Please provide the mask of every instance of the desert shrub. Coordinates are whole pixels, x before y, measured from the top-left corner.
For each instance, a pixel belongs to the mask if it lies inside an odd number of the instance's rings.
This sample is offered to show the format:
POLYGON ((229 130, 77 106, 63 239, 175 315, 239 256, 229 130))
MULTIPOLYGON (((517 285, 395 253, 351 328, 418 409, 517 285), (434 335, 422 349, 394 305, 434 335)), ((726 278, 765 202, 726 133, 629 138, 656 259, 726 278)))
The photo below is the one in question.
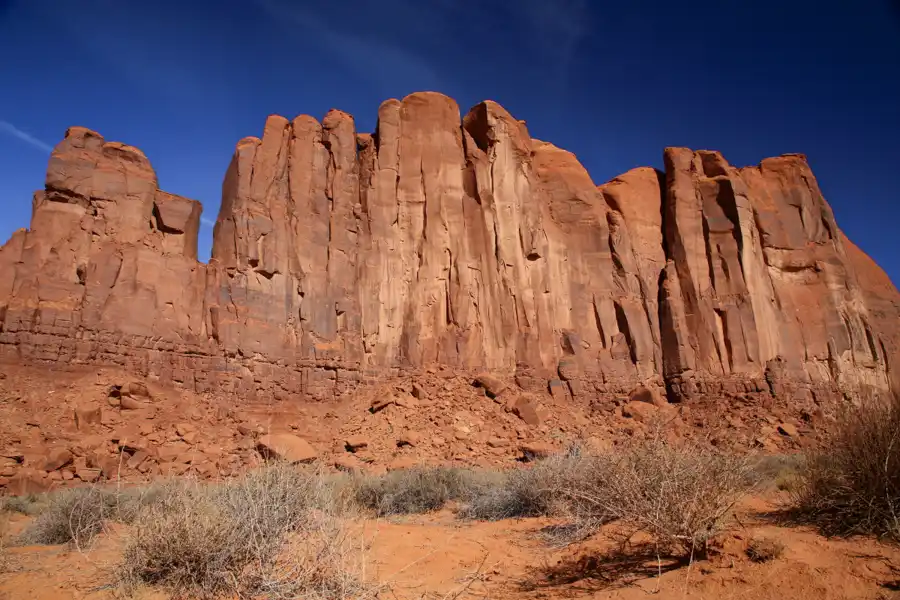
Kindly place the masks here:
POLYGON ((21 544, 42 544, 46 545, 72 543, 80 547, 88 543, 105 528, 106 523, 113 521, 129 524, 133 522, 144 508, 161 500, 184 484, 172 481, 154 483, 149 486, 119 489, 90 486, 69 489, 42 495, 11 498, 7 502, 14 501, 12 510, 37 516, 17 540, 21 544))
POLYGON ((160 480, 145 486, 126 488, 119 490, 109 490, 108 493, 112 495, 110 502, 114 506, 109 518, 121 523, 130 524, 134 522, 145 508, 167 501, 168 497, 178 493, 185 484, 185 480, 160 480))
POLYGON ((780 558, 783 554, 784 550, 784 546, 780 541, 769 538, 752 539, 746 550, 747 557, 753 562, 762 563, 771 561, 780 558))
POLYGON ((513 518, 533 517, 559 514, 563 507, 561 503, 564 498, 564 490, 570 487, 569 479, 581 476, 590 459, 578 449, 539 460, 530 466, 489 475, 485 473, 473 479, 472 485, 459 512, 461 518, 492 521, 513 518))
POLYGON ((363 589, 347 560, 349 553, 347 539, 333 508, 334 489, 323 478, 282 465, 275 465, 249 474, 235 481, 217 485, 187 485, 147 508, 136 522, 123 553, 120 575, 125 585, 146 584, 162 586, 178 597, 211 597, 226 593, 241 596, 330 598, 347 597, 363 589))
POLYGON ((473 475, 472 471, 462 469, 439 467, 414 467, 408 469, 396 470, 380 476, 358 476, 353 482, 355 500, 361 507, 372 510, 379 516, 425 513, 440 509, 450 501, 463 499, 467 496, 472 485, 473 475))
POLYGON ((7 540, 9 534, 8 531, 9 524, 7 516, 0 513, 0 574, 7 572, 10 567, 10 562, 7 550, 8 541, 7 540))
POLYGON ((0 498, 0 512, 12 512, 32 516, 39 513, 45 507, 47 498, 46 494, 29 494, 21 496, 11 496, 0 498))
POLYGON ((49 494, 43 508, 36 518, 24 531, 18 541, 23 544, 44 544, 48 545, 72 543, 80 547, 90 542, 94 536, 103 530, 104 523, 112 517, 116 509, 115 494, 97 487, 81 487, 49 494))
POLYGON ((762 455, 755 459, 753 470, 762 485, 770 486, 782 491, 791 491, 795 489, 800 471, 805 467, 805 457, 801 454, 762 455))
POLYGON ((724 528, 731 508, 756 484, 751 458, 724 454, 706 446, 697 444, 673 446, 657 437, 625 448, 617 454, 608 453, 595 456, 583 463, 583 471, 579 476, 568 478, 565 492, 572 515, 589 527, 612 520, 619 522, 625 544, 638 530, 649 534, 660 551, 701 556, 705 553, 707 542, 724 528))
POLYGON ((818 526, 827 535, 872 534, 900 541, 900 395, 886 400, 868 399, 858 406, 844 410, 838 420, 836 428, 811 455, 799 473, 793 498, 794 506, 798 515, 818 526))

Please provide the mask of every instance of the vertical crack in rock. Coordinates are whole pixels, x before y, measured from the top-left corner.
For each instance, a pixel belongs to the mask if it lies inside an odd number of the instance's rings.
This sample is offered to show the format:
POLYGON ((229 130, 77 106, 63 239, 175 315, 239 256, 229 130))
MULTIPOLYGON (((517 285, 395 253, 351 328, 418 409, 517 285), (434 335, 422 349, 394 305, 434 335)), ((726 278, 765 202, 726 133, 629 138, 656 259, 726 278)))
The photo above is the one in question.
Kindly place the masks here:
POLYGON ((0 251, 0 358, 85 364, 116 358, 151 375, 184 382, 198 391, 326 400, 352 389, 362 375, 387 376, 400 366, 419 368, 438 363, 466 370, 487 369, 547 379, 563 378, 573 397, 627 393, 638 384, 664 386, 674 401, 739 389, 765 389, 764 380, 777 370, 777 394, 808 387, 818 394, 862 394, 898 386, 900 296, 885 274, 841 234, 803 155, 765 158, 759 166, 736 169, 717 152, 670 148, 664 152, 665 172, 636 168, 598 187, 573 154, 531 137, 525 125, 494 102, 482 101, 461 118, 457 104, 441 94, 423 92, 381 104, 375 134, 357 134, 352 117, 335 109, 322 118, 269 116, 261 137, 240 139, 225 174, 209 265, 196 262, 200 203, 161 191, 149 160, 140 151, 83 128, 71 128, 50 157, 44 189, 34 195, 31 229, 18 231, 0 251))

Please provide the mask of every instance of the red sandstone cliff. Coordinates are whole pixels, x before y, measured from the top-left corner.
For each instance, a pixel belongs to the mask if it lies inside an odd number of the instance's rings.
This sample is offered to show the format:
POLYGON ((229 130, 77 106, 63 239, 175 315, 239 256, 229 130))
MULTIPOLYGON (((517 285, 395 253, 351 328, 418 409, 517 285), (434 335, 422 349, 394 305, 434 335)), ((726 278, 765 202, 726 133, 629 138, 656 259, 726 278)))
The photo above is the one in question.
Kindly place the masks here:
POLYGON ((665 173, 637 168, 597 188, 573 154, 531 138, 525 126, 492 101, 476 105, 463 119, 454 101, 434 92, 383 102, 375 134, 358 134, 351 116, 332 110, 323 119, 268 117, 262 138, 241 139, 226 174, 210 265, 196 262, 200 204, 159 190, 152 167, 140 150, 104 140, 89 129, 71 128, 52 154, 44 190, 35 194, 31 229, 17 232, 0 252, 0 357, 10 360, 117 364, 197 390, 326 398, 351 388, 358 380, 441 363, 465 370, 488 369, 515 376, 521 387, 580 397, 625 392, 639 383, 667 386, 671 400, 706 394, 848 394, 887 389, 898 365, 896 334, 900 297, 889 281, 873 283, 867 257, 842 238, 803 155, 766 159, 757 167, 733 169, 719 153, 675 148, 665 150, 665 173))

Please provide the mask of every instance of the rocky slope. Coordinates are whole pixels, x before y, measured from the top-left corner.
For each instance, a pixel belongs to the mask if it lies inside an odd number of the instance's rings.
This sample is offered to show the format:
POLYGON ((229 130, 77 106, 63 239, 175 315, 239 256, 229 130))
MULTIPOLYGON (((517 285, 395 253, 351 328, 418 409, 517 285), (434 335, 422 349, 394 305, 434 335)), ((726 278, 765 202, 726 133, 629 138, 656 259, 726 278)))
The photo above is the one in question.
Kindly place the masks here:
POLYGON ((359 385, 440 364, 462 373, 490 370, 531 392, 576 399, 615 396, 642 384, 666 389, 670 401, 709 396, 821 399, 887 391, 900 359, 895 339, 900 297, 887 278, 873 282, 874 263, 843 238, 802 154, 766 159, 758 167, 734 168, 717 152, 665 149, 665 173, 639 168, 597 187, 573 154, 530 137, 525 126, 492 101, 480 103, 463 116, 452 99, 428 91, 381 104, 376 133, 357 134, 352 117, 335 109, 322 118, 269 116, 262 137, 241 139, 226 173, 209 265, 196 261, 200 203, 161 191, 149 161, 140 151, 83 128, 71 128, 52 154, 44 189, 34 195, 31 229, 18 231, 0 252, 0 359, 16 362, 113 365, 193 391, 255 397, 331 399, 359 385))

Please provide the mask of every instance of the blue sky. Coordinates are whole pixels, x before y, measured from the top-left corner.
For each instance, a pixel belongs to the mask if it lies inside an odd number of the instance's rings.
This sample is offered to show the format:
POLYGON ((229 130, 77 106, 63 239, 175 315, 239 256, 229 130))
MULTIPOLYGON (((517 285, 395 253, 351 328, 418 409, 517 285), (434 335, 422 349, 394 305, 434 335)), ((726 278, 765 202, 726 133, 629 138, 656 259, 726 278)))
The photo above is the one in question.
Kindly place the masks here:
MULTIPOLYGON (((31 193, 42 186, 48 153, 69 125, 82 125, 144 150, 156 167, 162 189, 203 201, 207 223, 217 216, 222 178, 238 138, 260 134, 267 114, 323 116, 332 106, 354 114, 359 131, 373 131, 379 102, 425 88, 453 96, 464 111, 481 99, 494 99, 527 123, 532 134, 575 152, 599 184, 637 165, 660 166, 664 146, 718 149, 735 165, 755 164, 764 157, 789 152, 806 153, 842 228, 900 283, 900 184, 900 8, 887 1, 734 0, 703 4, 582 0, 337 0, 314 2, 293 0, 0 0, 0 238, 29 223, 31 193)), ((201 231, 201 257, 209 254, 211 226, 201 231)))

